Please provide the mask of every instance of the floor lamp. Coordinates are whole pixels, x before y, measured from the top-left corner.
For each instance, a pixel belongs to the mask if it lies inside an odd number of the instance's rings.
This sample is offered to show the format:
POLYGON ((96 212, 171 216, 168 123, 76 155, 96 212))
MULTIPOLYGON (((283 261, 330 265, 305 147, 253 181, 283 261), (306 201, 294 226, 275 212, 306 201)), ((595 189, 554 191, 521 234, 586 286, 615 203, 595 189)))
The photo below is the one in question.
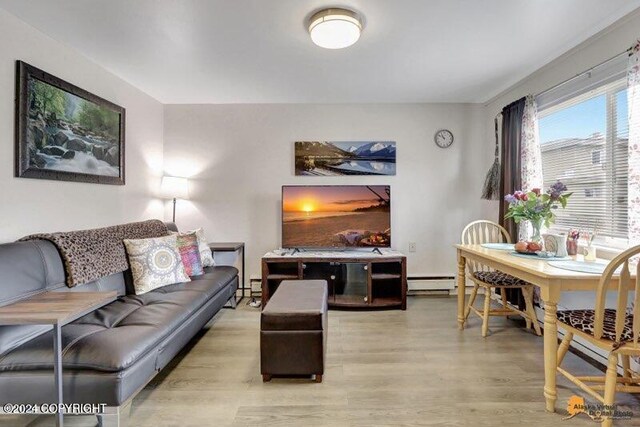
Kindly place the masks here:
POLYGON ((172 222, 176 223, 175 222, 176 206, 177 199, 181 199, 186 200, 189 198, 188 189, 188 179, 186 178, 169 176, 163 176, 161 184, 161 191, 164 196, 173 200, 173 209, 172 222))

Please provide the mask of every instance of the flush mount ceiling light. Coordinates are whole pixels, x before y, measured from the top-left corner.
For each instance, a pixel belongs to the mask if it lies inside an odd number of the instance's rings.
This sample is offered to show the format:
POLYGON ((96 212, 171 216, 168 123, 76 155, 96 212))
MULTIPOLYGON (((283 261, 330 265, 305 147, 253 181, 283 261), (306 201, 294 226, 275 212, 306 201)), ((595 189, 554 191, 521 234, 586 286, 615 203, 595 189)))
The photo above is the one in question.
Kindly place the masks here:
POLYGON ((308 29, 312 40, 318 46, 329 49, 338 49, 345 48, 354 44, 359 39, 362 28, 362 23, 357 13, 346 9, 336 8, 322 9, 310 17, 308 29))

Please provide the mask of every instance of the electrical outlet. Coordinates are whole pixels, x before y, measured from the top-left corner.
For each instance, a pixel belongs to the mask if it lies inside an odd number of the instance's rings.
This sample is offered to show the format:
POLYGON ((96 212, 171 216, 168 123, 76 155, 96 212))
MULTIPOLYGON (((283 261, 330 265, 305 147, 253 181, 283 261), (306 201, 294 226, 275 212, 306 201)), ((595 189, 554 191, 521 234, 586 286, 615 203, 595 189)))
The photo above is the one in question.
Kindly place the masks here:
POLYGON ((416 252, 416 242, 409 242, 409 252, 416 252))

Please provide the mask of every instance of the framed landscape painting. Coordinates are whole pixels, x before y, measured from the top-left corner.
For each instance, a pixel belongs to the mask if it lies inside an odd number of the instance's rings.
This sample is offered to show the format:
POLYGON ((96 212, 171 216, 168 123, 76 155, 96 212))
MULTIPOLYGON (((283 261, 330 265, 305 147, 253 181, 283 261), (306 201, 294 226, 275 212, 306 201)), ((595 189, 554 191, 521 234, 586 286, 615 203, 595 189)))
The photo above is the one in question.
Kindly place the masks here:
POLYGON ((372 175, 396 175, 396 143, 391 141, 296 141, 295 146, 295 175, 316 176, 372 175))
POLYGON ((15 176, 20 177, 121 185, 125 185, 125 109, 21 61, 17 61, 16 94, 16 121, 15 176))

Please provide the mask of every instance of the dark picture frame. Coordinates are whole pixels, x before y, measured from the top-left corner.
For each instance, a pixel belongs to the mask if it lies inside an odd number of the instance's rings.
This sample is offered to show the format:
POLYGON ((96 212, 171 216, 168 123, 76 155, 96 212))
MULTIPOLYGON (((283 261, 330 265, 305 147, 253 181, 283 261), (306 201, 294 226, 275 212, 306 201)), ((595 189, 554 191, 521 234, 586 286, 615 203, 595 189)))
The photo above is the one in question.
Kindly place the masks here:
POLYGON ((15 177, 116 185, 125 185, 125 130, 126 114, 124 108, 26 63, 18 59, 16 67, 15 132, 15 177), (47 93, 46 100, 53 99, 56 103, 49 111, 41 105, 35 93, 38 89, 47 93), (82 116, 77 123, 76 116, 82 116))

